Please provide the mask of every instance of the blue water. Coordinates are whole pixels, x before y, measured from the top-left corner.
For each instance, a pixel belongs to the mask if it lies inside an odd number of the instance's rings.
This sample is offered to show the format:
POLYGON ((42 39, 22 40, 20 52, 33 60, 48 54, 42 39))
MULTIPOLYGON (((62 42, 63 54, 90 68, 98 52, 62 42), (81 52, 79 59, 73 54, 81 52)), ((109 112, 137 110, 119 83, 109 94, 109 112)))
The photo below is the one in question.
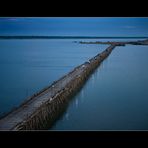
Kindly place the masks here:
MULTIPOLYGON (((148 130, 148 108, 147 110, 148 102, 148 58, 147 59, 148 51, 148 46, 127 45, 124 47, 116 47, 111 54, 96 70, 90 77, 79 93, 74 97, 71 100, 65 112, 53 126, 51 130, 148 130)), ((43 39, 33 40, 17 40, 0 40, 0 111, 0 115, 9 111, 16 106, 20 105, 26 98, 45 87, 50 85, 53 81, 58 79, 62 76, 67 73, 80 64, 91 58, 108 47, 108 45, 82 44, 74 43, 74 41, 98 41, 99 39, 53 39, 47 40, 43 39)), ((100 39, 102 41, 127 41, 132 39, 100 39)))
POLYGON ((0 40, 0 99, 0 115, 1 115, 9 111, 13 108, 18 106, 27 98, 45 87, 50 85, 53 81, 57 80, 65 74, 72 70, 75 67, 102 51, 108 46, 106 45, 83 45, 73 42, 75 41, 79 41, 81 40, 63 39, 43 39, 19 40, 13 39, 11 40, 0 40))
POLYGON ((140 46, 128 45, 124 47, 116 47, 111 54, 91 76, 84 87, 81 90, 72 100, 63 116, 58 120, 51 130, 148 130, 148 75, 148 57, 147 59, 148 51, 148 46, 140 46))

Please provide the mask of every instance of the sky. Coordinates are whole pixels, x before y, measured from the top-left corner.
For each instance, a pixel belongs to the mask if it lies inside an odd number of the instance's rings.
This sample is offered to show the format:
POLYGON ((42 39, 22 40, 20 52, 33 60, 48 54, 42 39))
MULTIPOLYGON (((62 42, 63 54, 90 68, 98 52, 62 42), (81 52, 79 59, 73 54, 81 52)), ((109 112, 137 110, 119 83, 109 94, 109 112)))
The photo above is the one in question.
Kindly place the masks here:
POLYGON ((148 17, 95 17, 0 17, 0 35, 38 35, 59 36, 128 36, 133 36, 131 37, 138 36, 144 36, 148 37, 148 17))

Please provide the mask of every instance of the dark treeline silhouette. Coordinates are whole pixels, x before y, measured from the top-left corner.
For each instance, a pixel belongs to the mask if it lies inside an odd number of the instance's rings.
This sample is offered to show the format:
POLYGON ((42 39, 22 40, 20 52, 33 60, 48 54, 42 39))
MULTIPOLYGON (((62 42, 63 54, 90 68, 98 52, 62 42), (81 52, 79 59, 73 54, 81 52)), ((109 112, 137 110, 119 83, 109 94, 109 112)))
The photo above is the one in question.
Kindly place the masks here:
POLYGON ((108 36, 104 37, 99 36, 101 37, 97 36, 44 36, 30 35, 12 35, 14 36, 10 35, 2 35, 4 36, 0 36, 0 39, 83 39, 81 38, 86 39, 92 39, 96 38, 94 39, 99 38, 97 39, 105 38, 103 39, 108 38, 148 38, 148 37, 112 37, 109 36, 107 37, 108 36))

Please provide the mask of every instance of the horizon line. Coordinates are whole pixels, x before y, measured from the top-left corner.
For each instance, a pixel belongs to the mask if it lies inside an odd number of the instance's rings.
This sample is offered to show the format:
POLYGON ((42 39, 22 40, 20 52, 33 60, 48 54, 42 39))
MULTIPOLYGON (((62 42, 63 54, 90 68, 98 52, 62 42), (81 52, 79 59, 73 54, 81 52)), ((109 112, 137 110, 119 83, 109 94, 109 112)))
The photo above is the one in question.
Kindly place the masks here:
POLYGON ((74 35, 76 36, 70 35, 54 35, 56 36, 52 35, 0 35, 0 38, 148 38, 148 36, 78 36, 74 35))

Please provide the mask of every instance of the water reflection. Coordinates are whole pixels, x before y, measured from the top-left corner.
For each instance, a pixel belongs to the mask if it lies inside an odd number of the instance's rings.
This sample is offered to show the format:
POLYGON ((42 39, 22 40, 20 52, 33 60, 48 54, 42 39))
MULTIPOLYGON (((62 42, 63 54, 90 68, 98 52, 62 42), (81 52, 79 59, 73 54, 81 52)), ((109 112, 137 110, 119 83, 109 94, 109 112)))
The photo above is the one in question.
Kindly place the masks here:
POLYGON ((92 78, 92 88, 94 86, 95 82, 95 77, 93 73, 91 80, 92 78))
MULTIPOLYGON (((0 87, 0 116, 2 112, 8 112, 12 108, 22 103, 25 99, 49 85, 54 81, 58 79, 70 71, 75 67, 81 64, 94 56, 99 52, 103 50, 108 46, 104 45, 82 45, 78 43, 73 43, 74 39, 57 39, 59 40, 53 39, 49 40, 44 39, 34 40, 35 39, 29 40, 17 40, 0 40, 0 67, 1 71, 0 76, 0 81, 2 85, 0 87)), ((79 41, 82 39, 77 39, 75 40, 79 41)), ((84 41, 89 41, 88 39, 84 41)))
POLYGON ((79 101, 78 97, 75 101, 75 105, 77 109, 78 107, 78 103, 79 103, 78 99, 79 101))
POLYGON ((97 69, 90 77, 85 84, 81 90, 73 99, 74 101, 70 102, 69 106, 66 112, 69 113, 70 117, 68 120, 64 120, 56 123, 56 127, 53 127, 52 130, 144 130, 148 130, 148 117, 147 119, 148 111, 147 107, 148 105, 147 97, 148 99, 148 90, 147 92, 148 84, 148 68, 144 65, 148 63, 147 53, 148 55, 148 46, 127 46, 125 47, 119 47, 114 50, 111 54, 97 69), (76 123, 78 124, 71 124, 76 123))
POLYGON ((69 120, 69 113, 67 112, 65 116, 66 120, 69 120))
POLYGON ((84 98, 84 89, 82 89, 80 93, 80 99, 83 104, 84 98))

